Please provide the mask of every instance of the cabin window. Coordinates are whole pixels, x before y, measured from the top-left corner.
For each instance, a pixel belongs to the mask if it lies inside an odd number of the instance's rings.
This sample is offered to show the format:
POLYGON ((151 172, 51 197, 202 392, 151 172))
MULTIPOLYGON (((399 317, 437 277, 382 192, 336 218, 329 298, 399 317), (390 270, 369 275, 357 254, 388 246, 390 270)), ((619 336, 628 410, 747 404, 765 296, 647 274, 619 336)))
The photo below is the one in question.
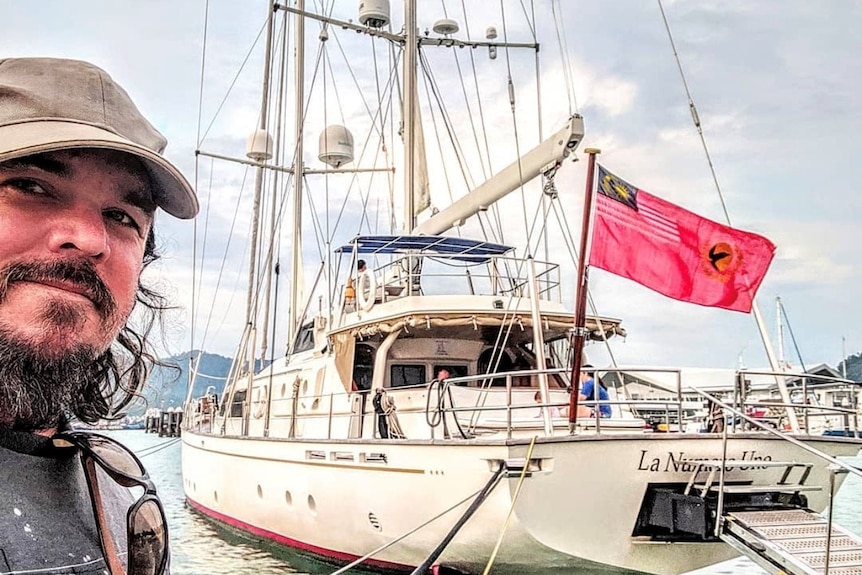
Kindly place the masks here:
POLYGON ((234 393, 233 398, 231 405, 230 412, 230 417, 243 417, 243 408, 246 398, 247 390, 239 390, 234 393))
MULTIPOLYGON (((506 372, 513 371, 517 369, 530 369, 529 365, 516 368, 507 352, 497 353, 495 349, 489 347, 479 355, 477 365, 478 369, 477 374, 501 373, 506 372)), ((506 377, 496 377, 491 382, 491 386, 500 387, 506 387, 506 377)))
POLYGON ((302 325, 294 343, 293 353, 296 353, 313 349, 314 347, 314 321, 302 325))
POLYGON ((409 386, 422 385, 427 382, 425 365, 415 365, 393 364, 390 368, 390 387, 404 387, 409 386))
MULTIPOLYGON (((433 374, 439 374, 440 370, 446 369, 449 373, 449 378, 456 378, 465 377, 469 375, 468 367, 464 365, 436 364, 433 369, 433 374)), ((458 385, 468 385, 465 383, 461 383, 458 385)))

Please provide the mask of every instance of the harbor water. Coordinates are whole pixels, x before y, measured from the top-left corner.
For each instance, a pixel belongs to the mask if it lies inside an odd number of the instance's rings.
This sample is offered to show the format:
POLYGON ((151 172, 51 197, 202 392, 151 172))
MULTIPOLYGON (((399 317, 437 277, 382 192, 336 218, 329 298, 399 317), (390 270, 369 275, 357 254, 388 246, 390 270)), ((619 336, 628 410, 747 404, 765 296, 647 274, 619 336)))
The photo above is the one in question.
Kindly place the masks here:
MULTIPOLYGON (((181 472, 181 450, 179 440, 136 431, 114 431, 108 432, 139 454, 156 484, 166 512, 171 536, 171 571, 173 575, 272 575, 289 573, 312 574, 330 574, 337 568, 308 556, 291 553, 279 548, 261 546, 234 532, 224 530, 185 506, 181 472)), ((862 481, 852 475, 838 494, 835 504, 835 515, 837 523, 858 534, 862 534, 862 481)), ((690 575, 761 575, 765 572, 744 557, 692 572, 690 575)), ((357 575, 369 573, 358 569, 352 569, 348 572, 357 575)), ((852 461, 857 465, 862 464, 862 457, 852 461)))

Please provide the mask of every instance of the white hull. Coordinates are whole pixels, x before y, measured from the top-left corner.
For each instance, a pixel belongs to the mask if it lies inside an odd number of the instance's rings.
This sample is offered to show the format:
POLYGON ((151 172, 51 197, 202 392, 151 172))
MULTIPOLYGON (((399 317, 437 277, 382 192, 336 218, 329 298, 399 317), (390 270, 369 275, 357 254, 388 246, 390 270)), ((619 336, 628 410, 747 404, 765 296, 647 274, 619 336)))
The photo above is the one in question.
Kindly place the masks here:
MULTIPOLYGON (((320 441, 207 436, 186 429, 183 436, 183 472, 186 495, 192 505, 207 515, 266 539, 343 560, 361 556, 409 532, 482 488, 500 461, 523 462, 529 448, 529 439, 480 441, 340 440, 320 441)), ((634 435, 568 436, 537 439, 530 458, 542 467, 525 478, 495 563, 494 572, 568 568, 611 568, 674 575, 734 557, 738 554, 724 543, 656 543, 632 535, 648 483, 687 483, 694 469, 681 460, 721 459, 721 441, 717 435, 634 435)), ((499 537, 519 485, 519 474, 503 479, 451 543, 437 563, 481 573, 499 537)), ((420 564, 469 506, 470 500, 374 557, 377 566, 410 566, 420 564)), ((728 458, 815 463, 807 484, 828 485, 827 470, 815 457, 788 442, 752 435, 731 438, 728 458)), ((783 469, 753 466, 729 470, 727 481, 776 482, 783 469)), ((859 447, 850 440, 807 439, 815 447, 835 456, 855 456, 859 447)), ((809 493, 809 506, 817 511, 827 506, 826 492, 809 493)))

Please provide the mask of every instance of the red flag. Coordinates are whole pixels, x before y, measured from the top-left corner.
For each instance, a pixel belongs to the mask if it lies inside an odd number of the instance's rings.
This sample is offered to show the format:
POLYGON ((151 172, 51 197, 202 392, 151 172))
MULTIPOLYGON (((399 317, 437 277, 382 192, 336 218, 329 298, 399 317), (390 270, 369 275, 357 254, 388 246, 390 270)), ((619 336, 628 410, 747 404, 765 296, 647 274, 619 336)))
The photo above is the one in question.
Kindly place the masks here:
POLYGON ((599 166, 599 176, 590 261, 591 265, 630 279, 671 298, 707 306, 750 313, 754 296, 774 256, 775 246, 768 239, 753 233, 737 230, 704 218, 634 187, 599 166))

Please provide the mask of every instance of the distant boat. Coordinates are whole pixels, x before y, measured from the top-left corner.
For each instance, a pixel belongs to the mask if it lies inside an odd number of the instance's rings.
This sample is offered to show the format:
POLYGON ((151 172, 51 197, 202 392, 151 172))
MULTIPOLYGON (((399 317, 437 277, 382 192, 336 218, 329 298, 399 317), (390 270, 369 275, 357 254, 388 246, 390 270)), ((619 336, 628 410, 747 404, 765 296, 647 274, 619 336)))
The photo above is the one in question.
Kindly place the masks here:
MULTIPOLYGON (((391 26, 388 0, 360 2, 359 21, 270 4, 264 93, 288 81, 284 30, 296 44, 294 114, 283 114, 282 100, 265 100, 244 163, 257 169, 252 214, 247 324, 224 393, 192 397, 186 402, 182 446, 184 488, 188 504, 201 513, 260 538, 346 562, 359 558, 376 567, 421 571, 435 564, 478 574, 492 561, 495 572, 536 573, 574 567, 676 575, 739 555, 721 530, 728 513, 737 510, 825 509, 829 500, 830 463, 819 455, 856 456, 862 441, 815 436, 795 427, 784 437, 756 428, 687 426, 681 391, 698 384, 675 369, 651 369, 675 380, 676 394, 653 404, 676 422, 663 428, 635 414, 640 400, 622 395, 646 368, 612 367, 598 372, 611 386, 612 417, 553 417, 551 407, 567 408, 572 380, 573 332, 598 343, 624 333, 620 319, 592 316, 581 327, 563 301, 561 283, 572 282, 572 269, 539 258, 545 237, 557 257, 575 243, 553 182, 558 168, 575 154, 585 134, 582 117, 573 115, 549 137, 533 123, 484 140, 486 125, 472 135, 468 122, 479 123, 495 100, 519 110, 532 97, 499 81, 472 105, 469 115, 455 116, 449 105, 462 97, 460 84, 441 84, 435 73, 455 65, 432 67, 433 50, 493 59, 520 50, 530 55, 514 61, 527 68, 540 51, 533 39, 516 42, 516 30, 547 30, 532 20, 508 30, 489 29, 482 40, 463 40, 457 21, 444 18, 419 34, 415 0, 406 1, 402 21, 391 26), (532 241, 517 249, 493 237, 467 240, 452 227, 491 212, 514 190, 524 190, 522 218, 535 227, 532 241), (449 169, 470 179, 495 165, 492 176, 420 224, 415 218, 426 206, 428 180, 449 169), (304 145, 321 129, 327 103, 368 114, 367 133, 356 138, 340 123, 326 127, 319 139, 322 168, 304 166, 304 145), (396 219, 386 206, 393 160, 405 161, 396 173, 403 181, 403 225, 384 234, 368 232, 396 219), (310 295, 303 296, 302 239, 320 238, 321 264, 310 295), (283 240, 292 254, 289 304, 277 299, 276 249, 283 240), (442 131, 455 137, 424 144, 419 110, 442 131), (323 94, 321 84, 353 62, 362 62, 355 75, 323 94), (286 353, 267 353, 286 314, 290 335, 286 353), (426 151, 446 145, 447 165, 425 162, 426 151), (307 22, 316 23, 317 49, 311 50, 304 32, 307 22), (418 105, 419 83, 427 85, 433 104, 418 105), (277 119, 296 118, 292 141, 277 119), (307 228, 301 214, 327 212, 307 228), (291 195, 282 194, 280 177, 292 177, 291 195), (260 357, 275 359, 263 369, 253 369, 260 357), (292 27, 281 20, 283 13, 297 17, 292 27), (306 52, 319 67, 304 69, 306 52), (355 155, 354 138, 369 148, 355 155), (357 76, 378 71, 368 82, 357 76), (392 150, 400 136, 404 151, 392 150), (529 185, 540 176, 545 186, 529 185)), ((725 370, 718 374, 731 389, 742 373, 725 370)), ((200 157, 230 157, 199 150, 200 157)), ((499 65, 485 80, 504 73, 499 65)))

